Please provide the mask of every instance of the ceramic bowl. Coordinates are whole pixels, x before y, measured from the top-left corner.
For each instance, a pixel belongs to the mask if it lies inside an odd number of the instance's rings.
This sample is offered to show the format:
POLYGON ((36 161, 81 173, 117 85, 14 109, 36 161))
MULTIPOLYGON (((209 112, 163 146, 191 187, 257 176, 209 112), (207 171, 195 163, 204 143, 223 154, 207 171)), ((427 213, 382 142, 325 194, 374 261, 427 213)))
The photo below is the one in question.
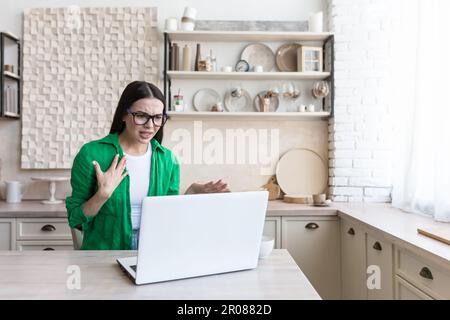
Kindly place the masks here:
POLYGON ((274 248, 274 239, 273 237, 263 236, 261 242, 261 244, 259 256, 260 259, 263 259, 269 256, 274 248))

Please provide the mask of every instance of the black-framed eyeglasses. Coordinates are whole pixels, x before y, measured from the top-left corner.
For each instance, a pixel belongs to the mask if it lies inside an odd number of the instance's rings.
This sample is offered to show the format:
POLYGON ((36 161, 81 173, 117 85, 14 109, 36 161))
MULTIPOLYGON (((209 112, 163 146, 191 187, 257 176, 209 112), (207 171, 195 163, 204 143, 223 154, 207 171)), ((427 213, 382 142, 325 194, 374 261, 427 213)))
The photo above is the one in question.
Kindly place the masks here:
POLYGON ((154 127, 162 127, 166 122, 168 118, 166 114, 162 114, 150 115, 146 113, 142 112, 133 112, 129 109, 127 109, 128 114, 132 115, 133 117, 133 121, 135 125, 146 125, 150 120, 151 119, 153 123, 154 127))

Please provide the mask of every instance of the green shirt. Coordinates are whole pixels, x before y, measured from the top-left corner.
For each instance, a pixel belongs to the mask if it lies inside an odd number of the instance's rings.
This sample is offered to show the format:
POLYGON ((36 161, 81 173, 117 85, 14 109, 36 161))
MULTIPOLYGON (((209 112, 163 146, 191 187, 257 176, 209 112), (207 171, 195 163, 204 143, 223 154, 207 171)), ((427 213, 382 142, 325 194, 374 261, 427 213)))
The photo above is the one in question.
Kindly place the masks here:
MULTIPOLYGON (((107 171, 111 164, 115 155, 119 153, 119 161, 123 155, 123 151, 119 143, 118 134, 111 134, 99 140, 92 141, 83 145, 74 160, 71 172, 72 195, 66 198, 66 205, 70 227, 74 228, 81 225, 83 230, 83 243, 81 249, 86 250, 131 250, 132 234, 131 209, 129 187, 131 178, 127 175, 99 211, 95 217, 89 217, 84 214, 82 209, 84 205, 97 191, 98 187, 93 161, 97 161, 103 172, 107 171)), ((159 144, 156 140, 152 138, 151 143, 152 150, 151 169, 148 196, 179 195, 179 164, 172 152, 159 144)))

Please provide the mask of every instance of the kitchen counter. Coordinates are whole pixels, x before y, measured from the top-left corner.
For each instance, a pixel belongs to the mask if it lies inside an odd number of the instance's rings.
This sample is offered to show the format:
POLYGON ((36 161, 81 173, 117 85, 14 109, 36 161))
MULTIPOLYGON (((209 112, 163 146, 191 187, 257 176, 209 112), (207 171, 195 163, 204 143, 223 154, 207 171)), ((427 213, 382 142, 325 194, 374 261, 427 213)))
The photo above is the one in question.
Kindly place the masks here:
POLYGON ((52 205, 46 205, 41 203, 41 200, 26 200, 16 204, 11 204, 4 201, 0 201, 0 218, 66 218, 67 214, 64 202, 60 204, 52 205))
MULTIPOLYGON (((0 218, 63 218, 67 217, 67 213, 65 203, 54 205, 45 205, 37 200, 27 200, 17 204, 10 204, 0 200, 0 218)), ((268 203, 267 216, 337 216, 337 210, 334 206, 322 208, 323 207, 315 207, 307 205, 291 204, 285 203, 282 201, 271 201, 268 203)))
POLYGON ((168 299, 193 300, 197 299, 226 300, 276 300, 280 299, 299 300, 319 300, 320 297, 311 284, 286 250, 274 250, 269 257, 259 260, 259 267, 252 270, 173 281, 139 286, 135 286, 120 268, 116 262, 116 258, 136 255, 135 251, 88 251, 22 252, 6 251, 0 252, 0 299, 156 299, 168 299), (72 265, 79 266, 81 275, 81 290, 69 290, 66 285, 68 278, 67 267, 72 265))
POLYGON ((427 228, 439 227, 450 228, 450 223, 440 223, 429 217, 416 214, 407 213, 403 211, 393 207, 389 204, 374 204, 354 203, 346 204, 343 203, 334 205, 338 211, 338 215, 343 218, 352 219, 371 228, 382 232, 388 240, 395 244, 415 250, 419 250, 422 254, 447 267, 450 266, 450 246, 438 241, 422 235, 418 234, 417 229, 426 227, 427 228))
MULTIPOLYGON (((338 216, 355 220, 377 230, 386 234, 390 241, 421 250, 432 258, 434 258, 447 265, 450 264, 450 246, 429 238, 417 233, 417 228, 422 227, 448 226, 450 229, 450 224, 445 224, 439 223, 428 217, 406 213, 387 204, 353 203, 334 203, 329 207, 315 207, 310 205, 292 204, 285 203, 282 201, 270 201, 268 205, 267 214, 268 217, 286 217, 293 216, 316 217, 329 217, 338 216)), ((19 204, 10 204, 0 201, 0 218, 67 218, 67 213, 64 203, 56 205, 45 205, 38 201, 24 201, 19 204)))

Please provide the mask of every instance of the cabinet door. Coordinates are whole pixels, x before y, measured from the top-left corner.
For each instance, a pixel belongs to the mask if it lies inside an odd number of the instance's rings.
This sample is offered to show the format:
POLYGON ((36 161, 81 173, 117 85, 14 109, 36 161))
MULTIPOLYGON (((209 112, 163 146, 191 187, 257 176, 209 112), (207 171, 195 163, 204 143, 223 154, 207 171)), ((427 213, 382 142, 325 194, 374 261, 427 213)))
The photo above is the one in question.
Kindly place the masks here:
POLYGON ((391 243, 378 239, 371 235, 367 234, 367 264, 368 268, 372 266, 379 267, 380 273, 380 289, 374 289, 368 288, 368 299, 373 300, 379 299, 386 300, 394 300, 394 281, 393 248, 391 243))
POLYGON ((334 218, 318 218, 296 217, 282 217, 282 248, 287 249, 298 265, 323 299, 340 299, 340 252, 339 229, 339 221, 334 218))
POLYGON ((432 298, 415 287, 411 284, 404 280, 400 277, 396 275, 396 300, 432 300, 432 298))
POLYGON ((15 219, 0 219, 0 250, 15 250, 15 219))
POLYGON ((279 217, 268 217, 267 219, 266 217, 263 233, 264 237, 265 236, 273 237, 275 240, 275 246, 274 244, 275 249, 280 249, 281 247, 281 218, 279 217))
POLYGON ((367 277, 366 270, 366 245, 365 232, 355 226, 355 224, 347 220, 341 219, 341 254, 342 282, 342 299, 351 300, 362 300, 367 299, 367 288, 366 281, 367 277))

